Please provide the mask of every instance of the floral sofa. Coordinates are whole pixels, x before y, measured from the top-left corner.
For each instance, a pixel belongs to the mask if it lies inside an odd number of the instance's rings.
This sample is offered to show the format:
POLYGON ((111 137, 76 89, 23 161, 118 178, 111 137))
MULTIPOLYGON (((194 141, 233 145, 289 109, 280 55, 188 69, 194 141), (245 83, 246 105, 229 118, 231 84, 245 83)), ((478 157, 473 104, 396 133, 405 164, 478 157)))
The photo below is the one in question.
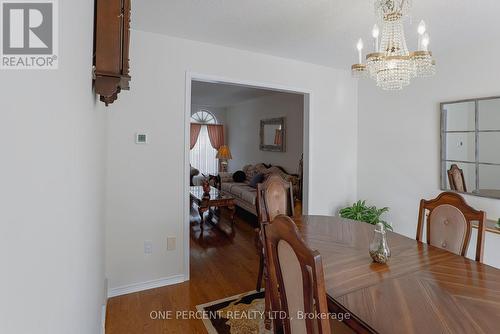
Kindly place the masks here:
POLYGON ((240 207, 253 214, 256 215, 256 200, 257 192, 256 188, 250 186, 250 180, 256 175, 260 173, 266 177, 272 174, 278 174, 285 180, 291 182, 294 190, 294 198, 297 198, 299 188, 299 179, 297 175, 289 174, 282 168, 278 166, 267 166, 264 164, 260 163, 255 165, 247 165, 242 168, 242 170, 245 174, 246 178, 244 182, 235 182, 233 179, 233 173, 225 172, 218 173, 221 179, 221 191, 226 194, 235 198, 235 204, 240 207))

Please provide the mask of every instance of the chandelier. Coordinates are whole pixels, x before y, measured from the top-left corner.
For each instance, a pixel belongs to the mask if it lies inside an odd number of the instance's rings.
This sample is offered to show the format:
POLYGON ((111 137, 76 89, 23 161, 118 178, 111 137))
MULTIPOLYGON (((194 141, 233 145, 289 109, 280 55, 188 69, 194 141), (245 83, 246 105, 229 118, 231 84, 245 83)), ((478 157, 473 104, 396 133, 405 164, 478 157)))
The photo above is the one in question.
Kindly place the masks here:
POLYGON ((406 43, 404 31, 404 20, 408 17, 411 6, 411 0, 375 0, 375 8, 376 16, 382 25, 382 35, 379 42, 380 29, 376 23, 372 30, 372 36, 374 40, 374 52, 366 54, 366 64, 362 58, 363 42, 360 38, 357 44, 358 56, 358 63, 351 66, 353 77, 362 77, 369 76, 375 80, 378 86, 385 90, 399 90, 410 84, 410 80, 415 77, 428 77, 435 74, 436 63, 428 49, 430 39, 423 19, 418 26, 418 50, 410 53, 406 43))

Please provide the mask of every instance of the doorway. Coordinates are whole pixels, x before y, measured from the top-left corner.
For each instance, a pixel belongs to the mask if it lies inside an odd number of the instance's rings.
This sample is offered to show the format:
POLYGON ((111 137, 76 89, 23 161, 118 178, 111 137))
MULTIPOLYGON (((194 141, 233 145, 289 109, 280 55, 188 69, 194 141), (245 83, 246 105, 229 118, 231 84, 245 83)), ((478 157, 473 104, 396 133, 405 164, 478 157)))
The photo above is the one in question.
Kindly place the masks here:
MULTIPOLYGON (((186 81, 185 145, 186 149, 185 160, 185 194, 184 257, 186 279, 190 279, 190 245, 192 233, 190 219, 193 213, 190 198, 191 186, 200 186, 207 177, 221 171, 233 172, 241 169, 245 166, 260 163, 281 168, 283 172, 301 176, 299 194, 301 209, 304 214, 308 213, 309 155, 309 117, 311 101, 311 94, 306 90, 261 83, 252 82, 202 75, 187 72, 186 81), (283 130, 277 126, 274 130, 275 136, 271 138, 278 144, 284 139, 279 136, 281 129, 285 135, 284 152, 268 152, 259 149, 260 134, 255 125, 263 120, 285 118, 283 130), (296 110, 300 112, 300 122, 285 110, 294 108, 292 104, 289 108, 272 104, 281 99, 300 104, 296 110), (218 143, 213 143, 213 131, 218 125, 224 127, 224 139, 218 143), (230 154, 214 162, 214 156, 220 158, 221 145, 227 146, 230 154), (269 114, 256 112, 253 116, 248 115, 250 110, 260 110, 268 108, 269 114), (200 130, 193 142, 192 123, 200 130), (260 101, 268 101, 269 108, 263 107, 260 101), (298 136, 298 124, 301 132, 298 136)), ((251 205, 245 207, 244 201, 236 204, 237 215, 251 213, 251 205)))

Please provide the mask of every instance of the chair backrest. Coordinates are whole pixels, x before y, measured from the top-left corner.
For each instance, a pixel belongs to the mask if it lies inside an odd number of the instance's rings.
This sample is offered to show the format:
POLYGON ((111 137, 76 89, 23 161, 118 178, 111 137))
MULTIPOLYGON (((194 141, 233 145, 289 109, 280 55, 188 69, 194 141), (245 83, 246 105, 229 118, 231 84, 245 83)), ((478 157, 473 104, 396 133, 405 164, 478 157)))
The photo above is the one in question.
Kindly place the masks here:
POLYGON ((476 247, 476 261, 482 262, 484 246, 485 226, 485 222, 486 216, 484 211, 478 211, 469 206, 461 195, 451 192, 443 192, 437 198, 430 200, 421 200, 420 205, 416 241, 422 241, 424 224, 426 227, 426 243, 460 255, 465 257, 471 237, 472 227, 472 222, 478 221, 478 237, 476 247))
POLYGON ((276 174, 270 174, 264 182, 257 185, 257 190, 256 207, 259 220, 260 223, 265 222, 270 222, 277 216, 281 214, 292 216, 294 215, 293 188, 291 182, 287 182, 280 176, 276 174))
MULTIPOLYGON (((281 214, 292 216, 294 215, 293 188, 292 183, 286 181, 278 174, 270 174, 264 182, 257 185, 256 209, 260 226, 259 233, 260 242, 266 265, 269 284, 265 286, 270 290, 271 308, 275 311, 280 311, 281 309, 276 276, 272 263, 272 259, 268 254, 266 244, 266 237, 264 231, 264 225, 269 224, 277 216, 281 214)), ((281 329, 282 325, 278 319, 275 323, 276 329, 281 329)))
POLYGON ((271 276, 272 281, 276 278, 277 282, 272 282, 272 286, 279 286, 281 309, 287 314, 282 324, 285 334, 300 334, 304 333, 325 334, 330 334, 330 327, 322 263, 320 254, 308 248, 301 237, 293 220, 286 216, 280 215, 269 224, 264 225, 264 232, 266 236, 267 252, 271 256, 273 268, 276 275, 271 276), (307 315, 322 315, 315 317, 297 317, 300 313, 307 315))
POLYGON ((463 172, 463 170, 459 168, 457 164, 452 164, 449 170, 447 172, 451 191, 452 190, 462 192, 467 192, 467 189, 463 172))

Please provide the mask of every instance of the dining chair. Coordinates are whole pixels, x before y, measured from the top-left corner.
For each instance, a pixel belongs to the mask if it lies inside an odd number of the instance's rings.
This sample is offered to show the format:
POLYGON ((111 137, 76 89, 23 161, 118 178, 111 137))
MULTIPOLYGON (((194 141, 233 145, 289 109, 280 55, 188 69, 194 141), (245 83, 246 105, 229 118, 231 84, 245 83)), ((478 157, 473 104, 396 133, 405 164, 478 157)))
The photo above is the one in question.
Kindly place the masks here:
POLYGON ((279 215, 269 224, 264 224, 264 232, 268 256, 272 259, 271 264, 275 275, 271 275, 271 280, 278 280, 270 283, 274 286, 279 286, 279 293, 281 309, 285 316, 282 322, 284 334, 301 334, 305 333, 324 334, 331 334, 330 321, 328 316, 328 310, 322 262, 319 252, 309 249, 300 235, 294 220, 284 215, 279 215), (314 317, 300 317, 299 314, 312 315, 322 315, 314 317))
MULTIPOLYGON (((272 274, 268 269, 267 263, 271 261, 267 256, 265 236, 263 232, 263 225, 272 221, 277 215, 284 214, 294 216, 293 188, 291 182, 287 182, 280 176, 276 174, 270 174, 264 182, 257 185, 256 209, 258 215, 259 227, 256 231, 256 239, 257 249, 259 253, 259 269, 257 281, 256 291, 260 291, 262 287, 262 282, 264 279, 265 287, 265 305, 266 315, 270 310, 279 311, 279 298, 276 286, 270 286, 270 280, 269 276, 272 274)), ((266 329, 270 329, 271 325, 271 319, 265 318, 266 329)), ((275 322, 274 325, 275 332, 281 329, 281 324, 275 322)))
POLYGON ((452 190, 462 192, 467 192, 467 189, 463 172, 463 170, 459 168, 457 164, 452 164, 450 168, 447 172, 448 177, 451 191, 452 190))
POLYGON ((280 176, 276 174, 271 174, 264 182, 257 185, 256 210, 258 215, 259 227, 257 230, 258 238, 257 247, 260 255, 259 268, 259 272, 257 280, 257 286, 256 290, 260 291, 262 284, 262 280, 264 276, 265 266, 265 241, 261 232, 263 223, 270 222, 278 215, 283 214, 293 217, 294 215, 294 211, 293 190, 292 183, 286 181, 280 176))
POLYGON ((420 200, 419 214, 416 240, 422 242, 424 225, 426 225, 426 243, 462 256, 466 255, 472 232, 472 222, 478 222, 478 231, 475 260, 482 263, 483 256, 485 232, 485 225, 486 215, 484 211, 478 211, 468 205, 463 197, 457 193, 449 192, 442 192, 437 198, 430 200, 420 200))

